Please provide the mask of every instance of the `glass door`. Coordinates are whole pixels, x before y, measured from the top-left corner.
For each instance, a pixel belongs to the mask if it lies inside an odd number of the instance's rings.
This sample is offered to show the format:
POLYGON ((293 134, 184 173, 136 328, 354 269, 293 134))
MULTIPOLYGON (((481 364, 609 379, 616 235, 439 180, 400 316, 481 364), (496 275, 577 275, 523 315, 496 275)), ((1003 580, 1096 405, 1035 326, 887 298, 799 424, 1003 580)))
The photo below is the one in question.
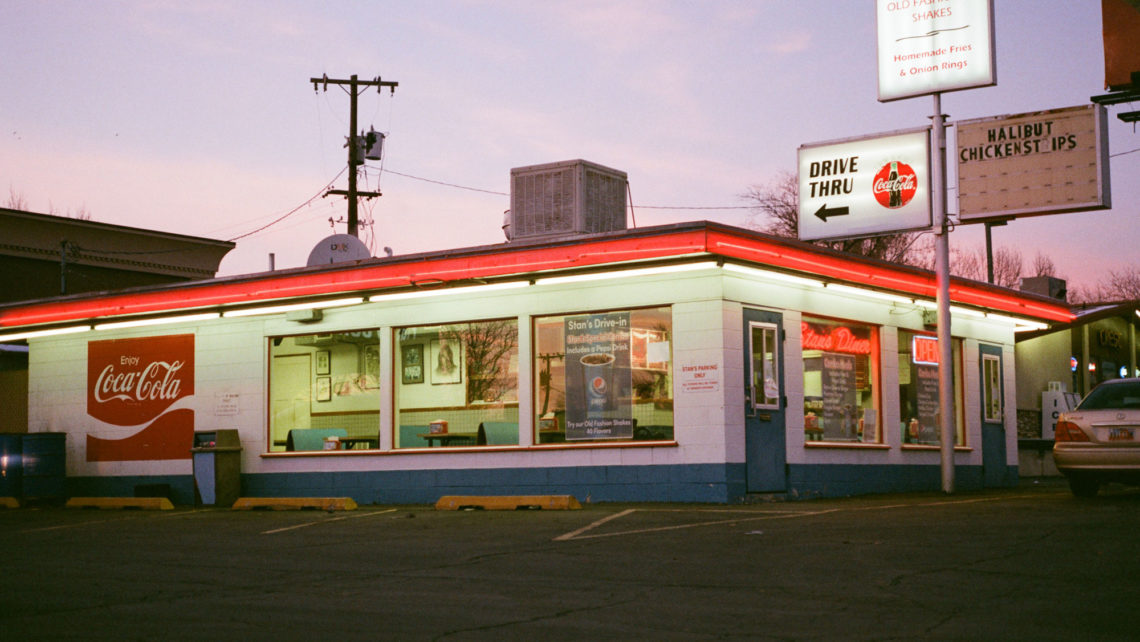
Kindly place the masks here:
POLYGON ((746 387, 745 430, 746 487, 748 492, 784 492, 786 488, 786 438, 784 416, 784 396, 782 370, 782 314, 770 311, 745 309, 744 313, 746 387))

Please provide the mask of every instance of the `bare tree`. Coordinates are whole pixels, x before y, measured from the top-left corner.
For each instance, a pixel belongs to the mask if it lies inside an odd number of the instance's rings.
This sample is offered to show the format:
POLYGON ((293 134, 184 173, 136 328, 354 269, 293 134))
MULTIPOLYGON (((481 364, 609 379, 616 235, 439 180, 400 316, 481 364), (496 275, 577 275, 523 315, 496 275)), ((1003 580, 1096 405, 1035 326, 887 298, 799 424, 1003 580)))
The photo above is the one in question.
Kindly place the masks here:
MULTIPOLYGON (((765 186, 753 185, 741 196, 752 203, 752 209, 747 222, 748 226, 772 235, 796 239, 799 234, 799 215, 798 178, 794 173, 781 172, 765 186)), ((838 241, 813 241, 815 245, 852 254, 882 259, 893 262, 915 265, 919 258, 910 254, 918 235, 913 233, 876 236, 838 241)))
MULTIPOLYGON (((957 276, 982 281, 988 281, 988 263, 984 247, 976 247, 972 249, 954 249, 951 253, 951 273, 957 276)), ((1023 259, 1019 251, 1006 247, 999 247, 994 252, 994 283, 1004 287, 1015 288, 1019 286, 1022 271, 1023 259)))
POLYGON ((517 352, 517 325, 510 321, 491 321, 449 326, 440 334, 458 345, 462 345, 466 365, 468 402, 484 402, 503 401, 505 397, 517 395, 512 385, 512 380, 509 376, 510 358, 513 352, 517 352))
POLYGON ((14 188, 10 184, 9 191, 9 197, 4 207, 15 210, 27 211, 28 205, 26 197, 21 193, 16 192, 14 188))
POLYGON ((1118 271, 1112 271, 1100 282, 1089 287, 1074 287, 1069 290, 1069 300, 1075 303, 1108 303, 1135 300, 1140 300, 1140 267, 1130 266, 1118 271))
POLYGON ((1032 269, 1032 276, 1043 276, 1056 277, 1057 270, 1054 262, 1049 256, 1038 250, 1033 262, 1032 269))

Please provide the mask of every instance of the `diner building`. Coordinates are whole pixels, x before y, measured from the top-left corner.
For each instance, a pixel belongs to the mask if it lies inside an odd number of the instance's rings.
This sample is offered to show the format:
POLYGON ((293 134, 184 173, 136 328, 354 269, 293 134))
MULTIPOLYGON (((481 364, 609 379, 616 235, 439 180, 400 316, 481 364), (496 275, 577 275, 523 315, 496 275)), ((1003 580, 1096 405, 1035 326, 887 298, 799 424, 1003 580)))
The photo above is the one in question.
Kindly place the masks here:
MULTIPOLYGON (((541 178, 513 172, 511 239, 508 243, 30 302, 0 309, 0 342, 25 341, 29 347, 29 432, 66 432, 67 485, 71 495, 130 495, 142 486, 168 485, 176 503, 196 500, 191 448, 196 433, 235 429, 239 439, 242 495, 350 497, 359 503, 430 503, 445 495, 571 494, 581 501, 739 502, 758 494, 814 497, 941 488, 938 373, 953 373, 956 485, 963 489, 1014 485, 1018 479, 1014 348, 1016 335, 1073 318, 1062 301, 956 278, 951 282, 953 363, 941 363, 935 324, 935 277, 928 271, 824 250, 808 244, 705 221, 625 230, 624 214, 591 230, 601 215, 585 207, 560 218, 525 219, 530 203, 551 203, 541 178)), ((578 162, 576 184, 624 180, 624 175, 578 162)))

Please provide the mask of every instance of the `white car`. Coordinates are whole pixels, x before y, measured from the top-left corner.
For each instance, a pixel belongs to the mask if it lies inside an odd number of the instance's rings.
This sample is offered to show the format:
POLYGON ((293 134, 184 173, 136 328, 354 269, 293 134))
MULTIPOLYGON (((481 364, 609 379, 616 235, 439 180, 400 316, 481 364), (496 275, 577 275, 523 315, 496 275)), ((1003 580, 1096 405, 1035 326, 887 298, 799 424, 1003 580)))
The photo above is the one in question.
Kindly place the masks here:
POLYGON ((1075 409, 1061 414, 1057 422, 1053 452, 1056 466, 1068 479, 1073 494, 1079 497, 1091 497, 1097 494, 1101 485, 1107 482, 1119 482, 1129 484, 1140 484, 1140 378, 1108 380, 1094 387, 1075 409))

